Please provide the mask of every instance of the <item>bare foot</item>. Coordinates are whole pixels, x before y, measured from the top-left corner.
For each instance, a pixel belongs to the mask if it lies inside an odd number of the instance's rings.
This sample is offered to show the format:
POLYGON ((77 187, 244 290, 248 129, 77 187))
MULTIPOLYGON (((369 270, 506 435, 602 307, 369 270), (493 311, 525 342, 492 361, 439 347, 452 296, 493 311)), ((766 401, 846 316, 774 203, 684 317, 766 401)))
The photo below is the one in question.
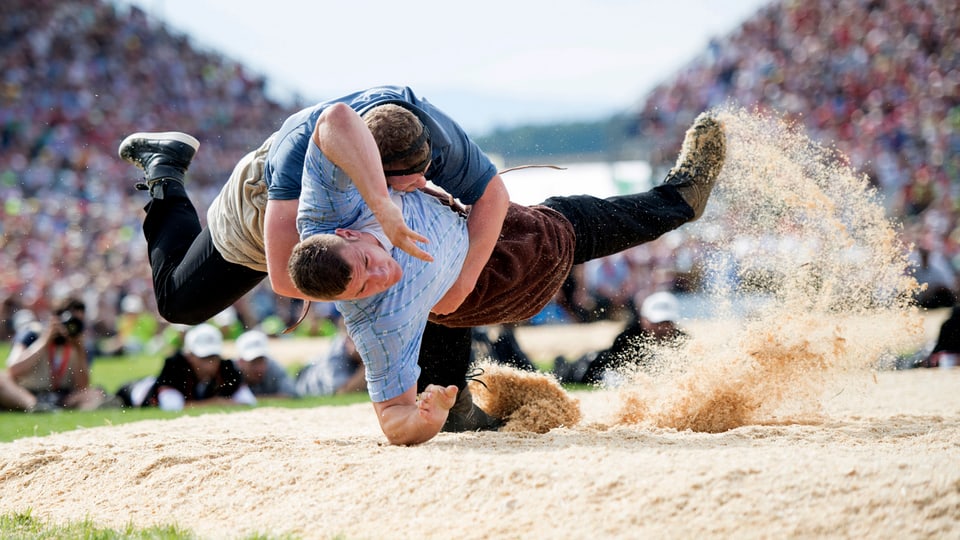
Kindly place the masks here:
POLYGON ((452 385, 445 387, 430 384, 426 388, 420 395, 418 401, 419 415, 426 421, 431 424, 439 423, 440 426, 445 422, 450 408, 454 405, 458 389, 456 385, 452 385))

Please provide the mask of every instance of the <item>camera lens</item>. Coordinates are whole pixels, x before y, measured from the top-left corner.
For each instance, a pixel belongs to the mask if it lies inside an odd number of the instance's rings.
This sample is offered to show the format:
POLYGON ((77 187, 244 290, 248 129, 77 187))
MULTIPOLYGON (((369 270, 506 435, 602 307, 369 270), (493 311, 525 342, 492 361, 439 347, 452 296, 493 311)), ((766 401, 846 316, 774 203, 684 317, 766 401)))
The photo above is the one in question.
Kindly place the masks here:
POLYGON ((82 333, 84 329, 84 324, 82 320, 68 311, 66 311, 61 314, 61 321, 69 337, 75 337, 82 333))

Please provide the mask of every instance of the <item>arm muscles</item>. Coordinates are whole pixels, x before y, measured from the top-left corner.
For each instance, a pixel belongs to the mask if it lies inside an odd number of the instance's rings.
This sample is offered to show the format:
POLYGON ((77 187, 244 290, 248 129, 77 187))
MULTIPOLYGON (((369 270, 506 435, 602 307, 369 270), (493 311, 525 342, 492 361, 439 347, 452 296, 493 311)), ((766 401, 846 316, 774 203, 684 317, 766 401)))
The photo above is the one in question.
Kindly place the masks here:
POLYGON ((454 312, 473 289, 482 270, 486 265, 499 237, 509 204, 509 195, 501 178, 498 174, 489 183, 482 197, 471 207, 467 222, 469 241, 469 249, 460 274, 456 281, 432 311, 439 314, 446 314, 454 312))
POLYGON ((275 293, 292 298, 303 298, 302 294, 295 287, 289 275, 287 265, 294 246, 298 243, 299 237, 296 226, 298 199, 290 200, 268 200, 265 213, 264 234, 265 252, 270 283, 275 293))
POLYGON ((425 261, 432 261, 430 255, 416 246, 416 242, 427 242, 426 238, 408 228, 403 220, 402 212, 390 198, 378 148, 372 134, 357 112, 344 104, 334 104, 319 116, 313 135, 313 140, 327 158, 347 174, 391 241, 406 252, 425 261))

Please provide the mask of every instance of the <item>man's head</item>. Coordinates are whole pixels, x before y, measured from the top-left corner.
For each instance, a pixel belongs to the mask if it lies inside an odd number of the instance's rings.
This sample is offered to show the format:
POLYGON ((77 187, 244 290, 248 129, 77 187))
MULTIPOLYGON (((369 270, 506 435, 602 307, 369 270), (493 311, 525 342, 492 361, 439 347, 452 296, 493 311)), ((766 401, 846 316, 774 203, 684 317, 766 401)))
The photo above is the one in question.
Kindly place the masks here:
POLYGON ((429 165, 431 156, 430 133, 424 124, 411 111, 392 103, 375 107, 363 115, 363 119, 373 135, 380 153, 383 167, 389 184, 395 189, 409 191, 421 187, 425 184, 424 174, 429 165))
POLYGON ((75 297, 68 297, 63 299, 57 304, 56 311, 58 319, 57 330, 57 334, 54 340, 57 344, 62 344, 69 340, 76 340, 83 332, 85 328, 85 303, 75 297))
POLYGON ((70 296, 60 300, 56 306, 56 311, 60 313, 68 311, 73 313, 79 317, 85 317, 85 303, 77 297, 70 296))
POLYGON ((359 299, 383 292, 398 282, 402 276, 402 268, 382 246, 376 238, 368 233, 346 229, 337 229, 335 234, 316 234, 295 245, 288 264, 288 271, 295 286, 309 298, 322 301, 359 299))
POLYGON ((223 338, 221 332, 215 326, 205 323, 194 327, 185 333, 183 351, 191 367, 200 380, 210 380, 214 378, 219 370, 222 357, 223 338))
POLYGON ((668 337, 676 331, 676 322, 679 318, 679 303, 675 295, 665 291, 652 293, 642 301, 640 312, 641 326, 659 337, 668 337))

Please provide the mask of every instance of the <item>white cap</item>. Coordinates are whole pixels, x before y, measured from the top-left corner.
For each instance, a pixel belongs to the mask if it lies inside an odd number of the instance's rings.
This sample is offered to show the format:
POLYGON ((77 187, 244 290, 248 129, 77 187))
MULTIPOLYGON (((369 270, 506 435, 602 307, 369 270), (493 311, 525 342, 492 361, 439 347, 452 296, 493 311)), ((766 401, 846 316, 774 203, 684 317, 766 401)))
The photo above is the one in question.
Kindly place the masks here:
POLYGON ((679 303, 676 297, 672 294, 665 291, 660 291, 652 294, 645 299, 641 306, 640 315, 653 323, 659 323, 667 321, 677 321, 679 318, 679 303))
POLYGON ((231 326, 238 321, 238 317, 236 309, 232 306, 229 306, 217 314, 213 318, 213 323, 218 326, 221 327, 231 326))
POLYGON ((258 330, 251 330, 244 333, 237 338, 236 345, 239 359, 245 361, 251 361, 261 357, 267 357, 269 354, 268 339, 265 333, 258 330))
POLYGON ((184 340, 184 350, 189 353, 202 358, 215 355, 222 355, 223 343, 222 332, 212 325, 204 323, 196 326, 185 333, 184 340))
POLYGON ((123 297, 121 301, 121 311, 124 313, 136 314, 144 311, 144 303, 141 297, 129 294, 123 297))

